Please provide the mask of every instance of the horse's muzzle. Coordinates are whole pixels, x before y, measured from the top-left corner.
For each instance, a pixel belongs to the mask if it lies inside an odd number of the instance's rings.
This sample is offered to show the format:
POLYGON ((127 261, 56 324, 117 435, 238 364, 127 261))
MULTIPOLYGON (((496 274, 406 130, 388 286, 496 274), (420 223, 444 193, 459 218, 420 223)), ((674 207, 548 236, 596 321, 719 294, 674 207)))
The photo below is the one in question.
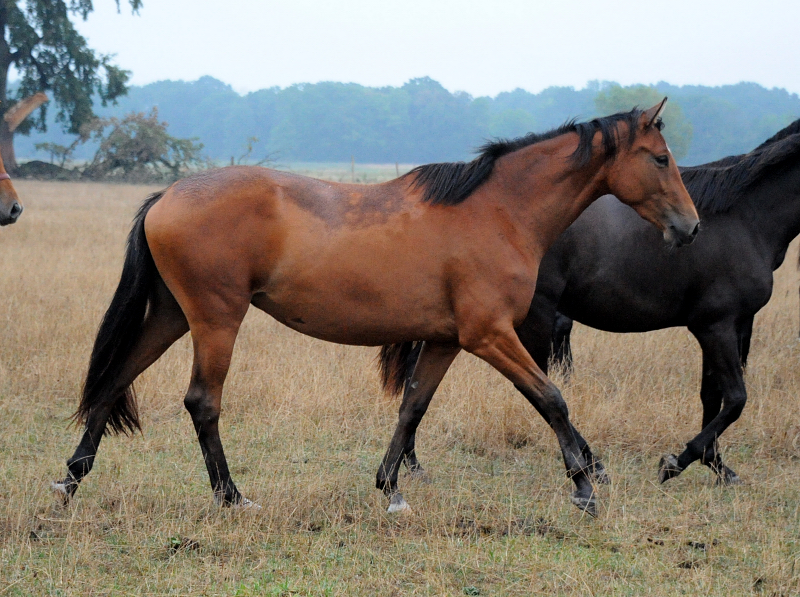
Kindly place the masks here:
POLYGON ((679 226, 672 224, 668 226, 664 233, 665 240, 671 243, 673 246, 678 247, 691 244, 698 234, 700 227, 699 220, 689 231, 679 226))
POLYGON ((0 226, 3 226, 15 223, 19 218, 23 211, 22 205, 15 200, 6 214, 0 214, 0 226))

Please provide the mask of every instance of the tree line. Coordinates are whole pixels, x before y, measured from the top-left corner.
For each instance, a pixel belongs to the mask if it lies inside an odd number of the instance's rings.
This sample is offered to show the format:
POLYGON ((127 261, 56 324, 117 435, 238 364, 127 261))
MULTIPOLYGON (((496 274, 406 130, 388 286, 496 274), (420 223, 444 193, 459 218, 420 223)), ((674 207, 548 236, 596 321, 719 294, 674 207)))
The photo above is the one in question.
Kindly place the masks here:
MULTIPOLYGON (((93 9, 92 0, 9 0, 0 2, 0 150, 8 170, 16 170, 16 153, 25 158, 47 158, 63 166, 71 159, 81 160, 92 171, 107 175, 154 169, 172 176, 203 160, 219 163, 304 162, 420 163, 469 159, 472 150, 490 139, 516 137, 532 131, 544 132, 572 118, 585 119, 634 107, 648 107, 667 94, 672 99, 664 116, 667 140, 681 164, 695 164, 750 150, 800 115, 800 97, 781 89, 769 89, 750 83, 714 87, 661 84, 623 87, 613 82, 592 82, 584 88, 552 87, 535 94, 519 89, 488 97, 475 97, 463 92, 450 92, 430 77, 415 78, 398 87, 373 88, 351 83, 326 82, 267 89, 241 95, 221 81, 207 76, 193 82, 167 81, 128 87, 130 73, 115 65, 110 57, 94 52, 74 28, 73 19, 86 19, 93 9), (12 71, 20 78, 9 82, 12 71)), ((105 0, 137 13, 143 0, 105 0)))
MULTIPOLYGON (((148 113, 156 106, 160 119, 169 123, 169 135, 202 143, 206 157, 219 162, 238 161, 251 145, 249 157, 261 159, 269 155, 274 162, 349 162, 352 158, 361 163, 420 163, 468 159, 474 149, 490 138, 519 136, 531 131, 546 131, 573 117, 588 118, 639 105, 645 107, 664 95, 670 96, 670 111, 665 116, 667 138, 681 164, 697 164, 750 150, 800 115, 800 98, 781 89, 766 89, 752 82, 719 87, 658 85, 622 87, 614 83, 592 82, 583 89, 552 87, 536 94, 518 89, 489 98, 448 91, 432 78, 416 78, 399 87, 372 88, 356 84, 327 82, 261 90, 244 95, 237 94, 229 85, 208 76, 193 82, 164 81, 142 86, 131 86, 126 96, 117 98, 117 104, 95 109, 100 117, 120 119, 132 112, 148 113)), ((45 158, 34 146, 45 141, 69 145, 72 138, 51 116, 47 132, 16 139, 18 156, 45 158)), ((75 158, 91 159, 97 146, 91 142, 75 150, 75 158)))

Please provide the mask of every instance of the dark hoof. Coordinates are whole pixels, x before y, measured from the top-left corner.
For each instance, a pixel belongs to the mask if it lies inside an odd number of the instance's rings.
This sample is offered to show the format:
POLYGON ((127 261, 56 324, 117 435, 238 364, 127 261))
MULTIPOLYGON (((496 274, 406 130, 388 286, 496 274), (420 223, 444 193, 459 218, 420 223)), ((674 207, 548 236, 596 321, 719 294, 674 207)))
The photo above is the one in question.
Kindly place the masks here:
POLYGON ((601 467, 595 467, 593 471, 591 471, 590 475, 590 479, 595 483, 604 485, 608 485, 611 483, 610 478, 608 474, 605 469, 601 467))
POLYGON ((261 506, 244 497, 237 492, 235 495, 226 495, 223 491, 214 492, 214 502, 216 506, 225 508, 246 509, 261 509, 261 506))
POLYGON ((577 492, 570 495, 570 499, 573 505, 574 505, 584 512, 593 517, 597 517, 597 504, 596 499, 593 494, 590 498, 588 498, 578 495, 577 492))
POLYGON ((726 466, 723 466, 722 471, 718 473, 716 481, 716 486, 732 486, 741 485, 744 483, 736 473, 726 466))
POLYGON ((678 464, 677 456, 670 454, 661 457, 659 464, 659 470, 658 477, 659 483, 663 483, 670 479, 679 475, 683 469, 678 464))

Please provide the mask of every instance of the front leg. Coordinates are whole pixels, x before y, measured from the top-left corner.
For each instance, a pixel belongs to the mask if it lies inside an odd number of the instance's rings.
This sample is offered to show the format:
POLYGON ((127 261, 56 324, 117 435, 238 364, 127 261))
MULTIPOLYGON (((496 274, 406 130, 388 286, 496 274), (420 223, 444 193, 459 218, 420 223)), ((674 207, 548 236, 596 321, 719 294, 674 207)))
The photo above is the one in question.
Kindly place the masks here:
MULTIPOLYGON (((703 377, 701 385, 701 399, 703 406, 703 413, 702 428, 707 427, 721 411, 722 399, 722 390, 707 357, 703 356, 703 377)), ((706 449, 701 460, 704 465, 708 466, 717 477, 717 485, 730 485, 742 483, 737 474, 723 463, 722 458, 718 450, 718 438, 714 438, 713 442, 706 449)))
POLYGON ((691 331, 699 341, 703 354, 703 379, 701 387, 701 399, 703 403, 703 429, 687 446, 680 456, 669 455, 662 458, 659 467, 659 481, 662 483, 678 475, 693 462, 700 459, 716 473, 720 484, 735 484, 740 482, 738 475, 724 464, 717 450, 717 440, 728 427, 739 418, 747 399, 740 357, 739 336, 733 324, 721 323, 705 330, 691 331))
MULTIPOLYGON (((541 371, 546 375, 553 347, 552 339, 555 335, 558 317, 562 317, 562 327, 565 322, 569 322, 569 330, 573 321, 557 313, 554 301, 538 288, 524 322, 516 328, 516 332, 524 348, 531 356, 541 371)), ((570 423, 572 431, 589 468, 590 474, 595 482, 606 484, 610 483, 608 475, 601 461, 592 452, 587 442, 575 427, 570 423)), ((536 409, 548 425, 552 427, 551 420, 546 410, 535 400, 531 400, 520 387, 516 387, 536 409)), ((566 335, 565 340, 568 346, 570 336, 566 335)))
POLYGON ((392 439, 376 475, 376 486, 390 499, 389 512, 403 511, 409 508, 397 486, 398 471, 401 461, 405 459, 409 464, 410 470, 414 471, 413 464, 417 460, 413 450, 415 432, 428 407, 432 397, 450 365, 461 350, 458 345, 424 342, 412 376, 406 385, 400 409, 398 423, 392 439))
POLYGON ((494 367, 514 384, 537 409, 545 416, 556 435, 560 445, 568 477, 575 483, 576 490, 571 496, 572 503, 591 516, 596 516, 596 500, 593 487, 589 476, 589 467, 584 457, 569 419, 568 408, 559 391, 536 364, 513 329, 497 326, 493 331, 464 343, 465 348, 494 367))

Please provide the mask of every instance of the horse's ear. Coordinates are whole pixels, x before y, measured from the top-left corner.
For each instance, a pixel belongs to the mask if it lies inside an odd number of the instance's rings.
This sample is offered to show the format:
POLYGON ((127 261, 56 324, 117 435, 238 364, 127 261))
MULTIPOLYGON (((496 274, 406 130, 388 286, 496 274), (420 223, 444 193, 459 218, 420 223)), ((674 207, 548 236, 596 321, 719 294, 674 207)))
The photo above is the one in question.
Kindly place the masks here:
POLYGON ((645 129, 652 127, 659 119, 664 109, 668 99, 666 96, 660 103, 656 105, 644 112, 643 116, 643 120, 646 124, 645 125, 645 129))

